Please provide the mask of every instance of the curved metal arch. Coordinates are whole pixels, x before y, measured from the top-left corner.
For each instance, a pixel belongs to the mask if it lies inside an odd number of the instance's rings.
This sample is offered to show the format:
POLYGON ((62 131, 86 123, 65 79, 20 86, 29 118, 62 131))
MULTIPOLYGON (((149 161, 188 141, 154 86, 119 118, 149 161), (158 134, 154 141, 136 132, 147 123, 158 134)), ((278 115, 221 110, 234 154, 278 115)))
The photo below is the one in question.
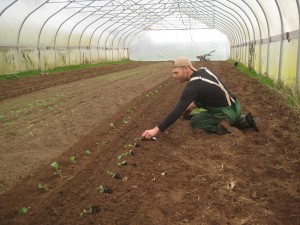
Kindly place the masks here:
POLYGON ((281 29, 281 33, 280 48, 279 62, 278 75, 278 81, 281 81, 281 76, 282 60, 282 55, 283 43, 284 27, 282 15, 279 5, 277 0, 275 0, 276 5, 280 16, 281 29))
POLYGON ((242 0, 248 7, 252 12, 255 18, 258 25, 259 31, 259 38, 260 36, 259 41, 260 39, 259 48, 259 74, 261 74, 261 38, 262 40, 261 29, 260 24, 256 15, 252 9, 248 4, 249 3, 247 3, 243 0, 242 0))
MULTIPOLYGON (((240 25, 242 28, 242 30, 241 30, 237 28, 239 26, 237 25, 232 27, 237 30, 236 35, 238 36, 237 41, 238 39, 237 45, 239 45, 244 44, 242 43, 246 42, 246 36, 245 31, 242 25, 240 24, 240 25), (244 32, 244 35, 242 35, 242 31, 244 32), (243 36, 244 38, 244 42, 243 41, 243 36)), ((240 62, 240 60, 243 56, 242 46, 240 47, 238 47, 240 51, 240 52, 239 56, 240 54, 239 60, 240 62)), ((220 16, 225 20, 228 18, 222 14, 221 13, 221 12, 215 10, 215 12, 219 13, 221 14, 217 14, 220 16)), ((240 22, 237 18, 236 18, 230 13, 229 13, 239 24, 240 22)), ((235 24, 237 23, 233 20, 229 20, 231 21, 235 24)), ((216 5, 215 7, 219 9, 218 5, 217 7, 216 5)))
MULTIPOLYGON (((166 11, 163 9, 157 13, 160 15, 158 16, 162 19, 167 16, 171 14, 168 12, 165 13, 168 15, 164 16, 164 14, 159 14, 161 12, 166 11)), ((114 31, 110 32, 105 41, 105 50, 106 48, 107 42, 110 35, 110 34, 114 31)), ((155 5, 154 3, 151 7, 147 8, 147 10, 150 10, 155 7, 155 5)), ((158 21, 153 22, 151 21, 150 21, 145 24, 146 26, 149 22, 151 24, 150 26, 158 21)), ((98 43, 99 43, 101 37, 103 33, 103 31, 99 38, 98 43)), ((139 17, 137 20, 134 21, 137 22, 141 19, 139 17)), ((142 4, 139 9, 144 8, 142 4)), ((150 19, 144 19, 143 23, 145 21, 147 21, 150 19)), ((124 25, 121 24, 117 29, 122 26, 124 25)), ((105 58, 106 56, 106 49, 105 51, 105 58)), ((151 11, 150 13, 152 13, 151 11)), ((143 24, 142 26, 144 26, 143 24)), ((112 44, 113 46, 113 43, 112 44)))
MULTIPOLYGON (((80 56, 80 63, 81 61, 81 46, 82 38, 84 34, 84 33, 89 27, 100 19, 104 17, 105 16, 107 15, 105 14, 103 14, 103 15, 99 17, 95 20, 86 26, 83 30, 80 36, 79 42, 80 56)), ((84 20, 91 16, 95 13, 97 12, 104 7, 105 7, 111 3, 112 2, 107 2, 107 4, 106 4, 94 12, 90 15, 79 22, 74 26, 74 30, 76 26, 84 20)), ((91 62, 91 46, 92 34, 89 42, 90 50, 90 64, 91 62)), ((110 10, 108 11, 110 12, 107 13, 112 12, 119 7, 120 7, 119 5, 110 10)), ((110 17, 106 22, 101 25, 99 26, 101 26, 110 21, 110 17)))
MULTIPOLYGON (((86 19, 95 14, 98 10, 95 11, 84 17, 74 25, 69 34, 68 41, 68 45, 69 61, 69 66, 70 64, 70 42, 72 34, 76 27, 82 22, 86 19)), ((81 34, 79 42, 79 61, 81 65, 81 39, 83 34, 85 30, 85 28, 81 34)), ((95 0, 90 3, 92 4, 97 1, 95 1, 95 0)), ((85 8, 90 5, 90 4, 85 7, 85 8)))
MULTIPOLYGON (((112 41, 112 45, 113 47, 114 40, 119 33, 123 31, 124 31, 124 29, 125 29, 131 26, 131 24, 128 25, 123 29, 120 29, 119 32, 118 31, 114 37, 113 37, 112 41)), ((121 39, 123 36, 122 34, 121 37, 120 36, 119 41, 117 45, 117 48, 119 48, 119 44, 121 39)), ((157 22, 156 20, 153 22, 151 22, 151 25, 157 22)), ((124 32, 124 34, 131 30, 131 29, 128 30, 124 32)), ((164 11, 164 9, 162 9, 162 10, 157 13, 159 13, 164 11)), ((147 22, 145 25, 146 25, 149 23, 147 22)), ((106 42, 108 38, 109 37, 107 37, 106 42)), ((167 16, 170 14, 168 13, 165 14, 169 14, 167 16)), ((149 9, 151 9, 150 7, 149 9)), ((162 15, 164 15, 163 13, 162 15)), ((146 19, 145 21, 147 21, 146 19)))
POLYGON ((17 46, 18 50, 19 57, 20 69, 20 73, 22 70, 21 56, 20 43, 20 37, 23 26, 28 18, 35 12, 47 3, 48 3, 49 0, 46 1, 39 6, 37 7, 26 16, 22 22, 22 23, 19 29, 18 34, 17 46))
POLYGON ((2 14, 15 3, 19 0, 15 0, 15 1, 8 5, 5 9, 1 11, 0 16, 0 18, 2 14))
MULTIPOLYGON (((244 10, 245 9, 243 9, 238 5, 237 4, 232 2, 229 0, 227 0, 227 1, 236 6, 245 14, 250 23, 252 30, 253 35, 253 39, 252 42, 255 42, 256 39, 254 27, 252 23, 252 21, 244 10)), ((248 67, 249 65, 249 58, 248 60, 248 67)), ((251 42, 251 40, 248 41, 251 42)), ((254 60, 254 59, 255 58, 251 59, 254 60)), ((250 36, 249 37, 250 39, 250 36)))
POLYGON ((43 24, 39 32, 38 39, 38 49, 39 65, 40 70, 41 68, 41 57, 40 44, 41 34, 47 22, 56 15, 64 9, 69 5, 73 3, 71 2, 70 2, 67 4, 59 10, 57 11, 46 19, 46 20, 43 24))
MULTIPOLYGON (((215 12, 218 12, 218 16, 224 18, 225 20, 229 20, 230 25, 231 23, 231 22, 235 24, 236 25, 237 25, 232 19, 232 18, 223 17, 223 14, 220 12, 215 10, 215 12)), ((196 5, 197 5, 197 2, 192 3, 196 5)), ((219 9, 219 7, 217 6, 213 6, 215 7, 219 9)), ((199 5, 200 7, 202 6, 200 5, 199 5)), ((239 31, 238 28, 237 31, 239 31)), ((234 25, 233 27, 235 27, 234 25)))
POLYGON ((217 21, 215 21, 216 28, 214 28, 222 33, 229 39, 230 43, 230 44, 234 42, 236 43, 236 39, 235 34, 233 34, 231 29, 230 28, 225 26, 222 24, 221 24, 217 21), (230 30, 227 30, 228 29, 230 30))
MULTIPOLYGON (((270 27, 268 19, 266 15, 266 13, 264 9, 259 1, 260 0, 256 0, 256 1, 260 7, 263 13, 267 24, 268 40, 270 40, 270 27)), ((270 41, 268 41, 267 52, 267 62, 266 67, 267 71, 266 72, 268 76, 269 73, 269 63, 270 47, 270 41)))
MULTIPOLYGON (((246 22, 245 22, 244 18, 240 16, 237 12, 228 6, 222 3, 217 0, 215 1, 217 2, 229 10, 235 13, 243 22, 247 31, 248 36, 248 40, 250 43, 250 32, 246 22)), ((243 44, 242 42, 241 46, 242 44, 241 49, 243 45, 247 46, 246 38, 247 40, 246 35, 246 33, 244 29, 244 27, 238 19, 234 16, 235 20, 236 18, 238 22, 239 21, 240 25, 244 32, 245 39, 245 43, 243 44)), ((243 57, 245 61, 244 60, 245 66, 247 62, 246 61, 246 47, 242 48, 244 49, 244 57, 243 57)), ((234 15, 232 14, 231 14, 232 16, 234 15)), ((215 6, 217 7, 216 4, 215 6)))
MULTIPOLYGON (((244 14, 250 23, 252 29, 253 37, 253 41, 257 40, 256 39, 256 37, 254 27, 252 21, 248 15, 244 10, 244 9, 237 4, 229 0, 227 0, 228 2, 234 5, 240 9, 244 14)), ((252 36, 249 36, 249 41, 251 41, 250 38, 252 36)), ((246 26, 247 26, 247 25, 245 22, 246 26)))
MULTIPOLYGON (((70 19, 74 16, 79 13, 84 9, 96 1, 92 1, 91 3, 82 8, 76 12, 74 13, 62 22, 59 26, 55 34, 54 41, 55 58, 55 67, 56 65, 56 44, 58 33, 59 32, 61 27, 70 19)), ((69 62, 69 66, 70 64, 70 51, 69 46, 68 44, 68 48, 69 62)), ((70 38, 70 35, 69 36, 70 38)))
MULTIPOLYGON (((94 33, 96 32, 98 28, 102 26, 106 23, 110 21, 110 19, 109 19, 103 23, 96 28, 90 36, 89 44, 90 48, 90 64, 91 62, 91 58, 92 56, 91 53, 92 55, 91 50, 91 44, 94 33)), ((83 35, 83 34, 87 28, 96 22, 100 19, 103 18, 104 15, 98 18, 87 26, 83 31, 80 38, 80 42, 79 42, 81 45, 81 39, 83 35)), ((119 7, 120 7, 119 5, 117 6, 109 11, 109 12, 113 11, 119 7)), ((98 62, 99 60, 99 52, 98 54, 98 62)))
MULTIPOLYGON (((242 36, 242 32, 241 30, 236 27, 238 27, 236 22, 234 20, 230 19, 230 21, 236 25, 235 27, 233 24, 234 29, 237 30, 236 34, 239 38, 236 39, 241 41, 237 44, 241 44, 243 43, 243 36, 244 37, 244 41, 245 42, 246 42, 245 31, 241 25, 243 32, 244 30, 244 36, 243 35, 242 36)), ((219 16, 225 20, 227 20, 227 17, 222 14, 217 10, 214 11, 217 12, 219 16)), ((240 21, 236 18, 235 17, 235 16, 230 13, 229 14, 239 23, 240 21)), ((240 47, 240 54, 242 57, 242 50, 240 47)), ((219 9, 221 9, 217 6, 214 6, 219 9)))
POLYGON ((222 23, 218 21, 215 21, 215 27, 214 29, 218 30, 219 27, 223 28, 222 30, 227 32, 225 33, 230 42, 230 46, 232 43, 236 43, 237 44, 239 40, 238 41, 238 37, 234 30, 229 26, 226 26, 222 23))

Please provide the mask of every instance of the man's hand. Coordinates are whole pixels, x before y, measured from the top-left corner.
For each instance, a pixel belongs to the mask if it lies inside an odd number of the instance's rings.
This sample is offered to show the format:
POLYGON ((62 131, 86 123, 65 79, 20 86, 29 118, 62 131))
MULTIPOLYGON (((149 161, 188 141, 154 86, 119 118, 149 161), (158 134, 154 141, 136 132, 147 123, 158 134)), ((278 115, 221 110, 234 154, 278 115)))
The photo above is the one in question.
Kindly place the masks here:
POLYGON ((158 134, 160 130, 159 129, 157 126, 156 127, 150 130, 145 130, 141 136, 141 140, 146 139, 150 139, 154 136, 158 134))

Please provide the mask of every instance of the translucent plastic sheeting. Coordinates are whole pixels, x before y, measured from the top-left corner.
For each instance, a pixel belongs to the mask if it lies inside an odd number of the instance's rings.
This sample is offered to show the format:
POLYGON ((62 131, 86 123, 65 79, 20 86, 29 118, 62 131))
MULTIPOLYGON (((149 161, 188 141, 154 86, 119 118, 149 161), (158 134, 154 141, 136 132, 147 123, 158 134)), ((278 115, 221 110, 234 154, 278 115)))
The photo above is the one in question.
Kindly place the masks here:
POLYGON ((129 57, 134 60, 157 61, 171 60, 178 56, 185 56, 192 60, 199 60, 196 56, 212 53, 205 58, 208 60, 225 60, 229 58, 230 50, 229 42, 226 35, 214 29, 203 29, 201 30, 167 30, 169 31, 156 30, 148 31, 136 38, 132 42, 129 47, 129 57))
POLYGON ((178 54, 187 55, 192 58, 199 54, 207 54, 211 50, 217 50, 211 56, 211 60, 228 59, 228 44, 230 48, 230 57, 237 60, 260 73, 264 73, 286 83, 295 83, 296 89, 299 89, 300 58, 299 29, 299 0, 150 0, 0 0, 0 74, 35 69, 43 70, 55 67, 75 64, 90 63, 128 58, 139 60, 167 60, 178 54), (214 32, 210 38, 205 39, 206 35, 197 35, 198 31, 205 34, 213 30, 223 33, 227 38, 214 40, 214 32), (296 56, 296 65, 283 57, 296 56), (176 30, 181 32, 177 39, 173 34, 176 30))

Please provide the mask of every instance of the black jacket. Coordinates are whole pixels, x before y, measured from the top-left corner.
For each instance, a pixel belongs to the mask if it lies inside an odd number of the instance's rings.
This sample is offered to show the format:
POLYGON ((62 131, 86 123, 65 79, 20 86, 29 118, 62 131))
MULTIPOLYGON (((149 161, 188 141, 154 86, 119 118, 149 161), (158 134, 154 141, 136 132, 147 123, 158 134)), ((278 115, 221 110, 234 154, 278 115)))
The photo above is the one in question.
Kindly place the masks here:
MULTIPOLYGON (((228 103, 224 91, 218 86, 199 79, 189 82, 185 88, 179 101, 176 106, 173 110, 158 126, 158 127, 162 133, 165 130, 177 120, 184 112, 189 105, 194 101, 198 107, 207 108, 211 107, 218 108, 228 106, 228 103)), ((200 69, 191 75, 191 78, 199 76, 218 83, 217 80, 204 69, 200 69)), ((230 93, 223 83, 222 83, 224 87, 228 92, 231 97, 235 99, 234 95, 230 93)))

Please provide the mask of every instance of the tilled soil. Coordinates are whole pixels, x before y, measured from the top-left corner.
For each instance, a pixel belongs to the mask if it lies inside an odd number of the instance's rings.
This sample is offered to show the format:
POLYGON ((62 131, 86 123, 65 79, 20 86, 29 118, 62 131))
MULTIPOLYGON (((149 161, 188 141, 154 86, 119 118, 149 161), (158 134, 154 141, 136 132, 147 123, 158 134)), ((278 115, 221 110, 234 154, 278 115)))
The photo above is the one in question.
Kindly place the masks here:
POLYGON ((260 120, 261 132, 256 132, 252 129, 244 130, 238 135, 227 134, 220 136, 191 128, 188 121, 179 120, 154 141, 140 141, 140 147, 131 146, 137 142, 142 132, 155 126, 171 111, 177 102, 185 85, 179 85, 170 78, 170 63, 160 63, 140 66, 136 68, 60 85, 2 101, 0 106, 1 124, 1 168, 0 224, 129 224, 133 225, 168 224, 300 224, 299 177, 300 129, 299 116, 294 113, 275 92, 267 89, 254 80, 246 76, 225 62, 210 62, 204 64, 196 63, 197 67, 206 66, 220 77, 239 99, 244 112, 255 111, 260 120), (62 177, 54 174, 54 169, 49 165, 55 161, 59 163, 62 177), (18 210, 23 207, 31 207, 26 215, 18 215, 18 210), (99 193, 101 185, 110 188, 112 193, 99 193), (40 190, 37 184, 47 184, 48 191, 40 190), (108 172, 120 174, 120 179, 112 178, 108 172), (71 164, 69 157, 76 155, 76 162, 71 164), (117 165, 126 160, 127 165, 117 165), (123 154, 131 150, 133 154, 123 154), (87 155, 86 149, 92 153, 87 155))

